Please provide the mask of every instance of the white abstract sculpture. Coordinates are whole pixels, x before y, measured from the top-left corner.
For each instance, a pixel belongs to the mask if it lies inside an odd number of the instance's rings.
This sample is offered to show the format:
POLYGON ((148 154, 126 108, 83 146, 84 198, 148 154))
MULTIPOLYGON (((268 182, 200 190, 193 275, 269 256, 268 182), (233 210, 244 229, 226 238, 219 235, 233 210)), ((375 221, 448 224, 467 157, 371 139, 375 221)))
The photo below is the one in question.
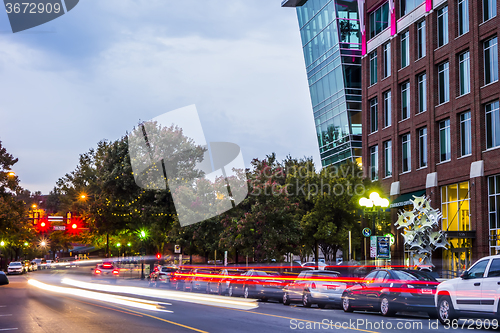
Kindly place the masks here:
POLYGON ((413 211, 401 211, 398 215, 398 221, 394 224, 399 229, 403 228, 404 232, 402 235, 404 239, 405 249, 410 252, 410 265, 432 265, 430 258, 433 251, 438 248, 442 248, 446 249, 448 245, 445 234, 440 229, 439 221, 442 219, 442 214, 439 210, 431 208, 430 201, 426 196, 418 197, 414 196, 414 200, 410 200, 413 204, 413 211))

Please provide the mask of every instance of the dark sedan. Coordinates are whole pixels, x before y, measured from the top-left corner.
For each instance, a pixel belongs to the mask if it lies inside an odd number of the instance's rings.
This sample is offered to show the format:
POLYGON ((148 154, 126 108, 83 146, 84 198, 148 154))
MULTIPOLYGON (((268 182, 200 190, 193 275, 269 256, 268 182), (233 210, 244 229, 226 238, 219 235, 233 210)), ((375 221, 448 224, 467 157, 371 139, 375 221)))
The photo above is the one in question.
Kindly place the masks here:
POLYGON ((273 299, 282 301, 284 283, 276 272, 270 272, 251 270, 244 273, 239 277, 233 279, 230 283, 228 291, 229 296, 237 296, 241 295, 247 298, 258 298, 264 300, 273 299))
POLYGON ((379 311, 385 316, 390 316, 401 311, 426 312, 432 318, 436 318, 436 312, 434 302, 434 296, 439 282, 427 276, 424 277, 418 274, 413 274, 403 270, 380 269, 372 271, 363 279, 359 282, 345 290, 342 296, 342 307, 345 312, 351 312, 355 310, 368 310, 379 311))

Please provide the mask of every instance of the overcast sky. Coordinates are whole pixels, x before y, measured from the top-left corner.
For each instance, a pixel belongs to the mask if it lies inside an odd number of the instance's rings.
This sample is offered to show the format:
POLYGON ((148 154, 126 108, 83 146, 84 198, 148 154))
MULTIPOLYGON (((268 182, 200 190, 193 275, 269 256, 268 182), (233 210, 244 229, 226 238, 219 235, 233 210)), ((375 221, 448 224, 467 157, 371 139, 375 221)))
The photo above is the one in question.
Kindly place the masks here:
POLYGON ((262 158, 275 151, 280 159, 289 154, 295 157, 311 156, 320 163, 295 9, 280 8, 280 0, 82 0, 73 10, 55 20, 25 32, 12 34, 4 9, 0 11, 0 139, 8 152, 20 159, 14 168, 24 188, 48 194, 58 178, 75 169, 79 155, 94 147, 102 139, 117 140, 141 120, 148 120, 169 111, 192 104, 196 105, 207 140, 234 142, 240 146, 247 166, 254 157, 262 158))

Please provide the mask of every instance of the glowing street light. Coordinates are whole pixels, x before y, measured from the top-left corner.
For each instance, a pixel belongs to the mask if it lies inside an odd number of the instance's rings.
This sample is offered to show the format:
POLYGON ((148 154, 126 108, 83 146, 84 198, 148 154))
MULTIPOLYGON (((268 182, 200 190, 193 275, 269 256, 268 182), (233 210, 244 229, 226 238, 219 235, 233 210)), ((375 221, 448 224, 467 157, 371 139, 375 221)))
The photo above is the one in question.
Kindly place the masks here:
POLYGON ((7 176, 10 177, 15 177, 16 176, 15 172, 11 171, 7 173, 7 176))
POLYGON ((0 241, 0 246, 3 246, 1 247, 5 246, 5 242, 4 241, 0 241))

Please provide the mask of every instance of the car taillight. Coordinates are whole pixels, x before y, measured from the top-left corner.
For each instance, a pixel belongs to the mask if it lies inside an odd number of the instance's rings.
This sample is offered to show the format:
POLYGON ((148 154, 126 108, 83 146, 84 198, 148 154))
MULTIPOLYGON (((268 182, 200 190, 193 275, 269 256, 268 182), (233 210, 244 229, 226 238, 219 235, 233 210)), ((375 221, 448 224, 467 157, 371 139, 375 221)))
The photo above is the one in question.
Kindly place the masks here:
POLYGON ((95 269, 94 273, 95 271, 95 274, 101 274, 101 270, 97 269, 95 269))
POLYGON ((116 275, 120 274, 119 273, 119 271, 117 270, 113 270, 113 274, 116 275))
POLYGON ((316 286, 314 282, 311 284, 311 288, 313 289, 316 289, 316 286))

